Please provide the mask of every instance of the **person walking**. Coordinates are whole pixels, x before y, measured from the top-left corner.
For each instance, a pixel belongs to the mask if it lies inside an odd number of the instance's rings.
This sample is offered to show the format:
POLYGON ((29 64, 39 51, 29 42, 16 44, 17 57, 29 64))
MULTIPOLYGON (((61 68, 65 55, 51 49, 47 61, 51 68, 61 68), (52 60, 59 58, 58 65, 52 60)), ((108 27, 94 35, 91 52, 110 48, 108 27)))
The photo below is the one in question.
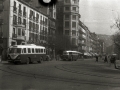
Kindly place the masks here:
MULTIPOLYGON (((111 56, 110 60, 111 61, 109 62, 114 64, 115 69, 119 69, 118 68, 116 64, 116 57, 115 56, 111 56)), ((110 65, 111 65, 112 64, 110 64, 110 65)))
POLYGON ((56 55, 56 61, 59 60, 59 55, 56 55))
POLYGON ((98 62, 98 56, 96 56, 96 62, 98 62))
POLYGON ((107 62, 108 64, 108 58, 106 54, 104 61, 105 64, 107 62))

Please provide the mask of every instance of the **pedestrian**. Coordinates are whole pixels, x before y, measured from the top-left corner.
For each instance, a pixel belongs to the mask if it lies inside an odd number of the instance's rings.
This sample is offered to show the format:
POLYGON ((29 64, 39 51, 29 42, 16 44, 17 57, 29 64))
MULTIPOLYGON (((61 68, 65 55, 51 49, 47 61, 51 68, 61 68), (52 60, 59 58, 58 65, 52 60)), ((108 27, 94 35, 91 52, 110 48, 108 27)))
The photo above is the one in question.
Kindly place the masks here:
MULTIPOLYGON (((118 68, 116 65, 116 57, 115 56, 111 56, 110 60, 111 61, 109 62, 114 64, 115 69, 119 69, 118 68)), ((111 65, 112 64, 110 64, 110 65, 111 65)))
POLYGON ((106 54, 104 61, 105 64, 107 62, 108 64, 108 58, 106 54))
POLYGON ((98 56, 96 56, 96 62, 98 62, 98 56))
POLYGON ((56 55, 56 61, 59 60, 59 55, 56 55))

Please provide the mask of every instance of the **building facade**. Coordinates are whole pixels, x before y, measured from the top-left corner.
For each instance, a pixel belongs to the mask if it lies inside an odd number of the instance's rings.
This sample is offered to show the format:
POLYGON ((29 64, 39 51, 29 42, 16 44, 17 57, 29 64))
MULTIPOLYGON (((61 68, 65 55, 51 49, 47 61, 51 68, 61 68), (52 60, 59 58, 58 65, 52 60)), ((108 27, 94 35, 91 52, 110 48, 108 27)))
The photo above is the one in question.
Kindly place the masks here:
POLYGON ((64 37, 64 39, 63 42, 67 42, 67 46, 65 43, 65 47, 61 49, 67 50, 71 49, 72 50, 78 50, 78 38, 79 22, 80 15, 79 12, 79 0, 58 0, 57 9, 57 23, 59 23, 59 25, 57 25, 57 34, 59 34, 58 37, 64 37), (66 41, 64 41, 65 40, 66 38, 66 41))
POLYGON ((83 53, 86 52, 86 33, 85 26, 80 20, 79 23, 79 30, 78 35, 79 33, 78 44, 78 51, 83 53))
MULTIPOLYGON (((0 40, 0 46, 3 50, 4 58, 9 46, 13 45, 28 44, 32 44, 41 45, 47 47, 49 53, 50 49, 52 52, 54 48, 50 47, 48 43, 48 37, 51 33, 49 32, 53 31, 54 35, 55 34, 55 20, 56 16, 55 14, 53 15, 52 13, 56 12, 55 11, 55 9, 51 12, 52 16, 51 16, 48 14, 43 13, 42 11, 35 7, 31 5, 31 0, 2 0, 0 4, 0 7, 2 7, 0 11, 0 35, 1 33, 0 40), (49 29, 52 27, 53 28, 54 26, 54 30, 53 30, 49 29), (51 23, 50 21, 54 21, 54 22, 51 23), (52 30, 50 31, 48 30, 52 30)), ((34 0, 36 1, 38 0, 34 0)), ((52 44, 54 44, 53 42, 52 44)))

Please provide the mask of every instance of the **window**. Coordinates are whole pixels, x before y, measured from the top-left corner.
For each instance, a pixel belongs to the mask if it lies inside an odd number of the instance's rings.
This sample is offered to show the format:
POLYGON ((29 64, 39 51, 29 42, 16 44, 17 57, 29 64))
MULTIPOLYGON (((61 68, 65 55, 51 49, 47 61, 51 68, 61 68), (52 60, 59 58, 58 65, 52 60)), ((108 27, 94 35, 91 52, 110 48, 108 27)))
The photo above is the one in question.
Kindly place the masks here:
POLYGON ((76 28, 76 22, 72 22, 72 28, 76 28))
POLYGON ((78 3, 77 0, 73 0, 73 3, 76 4, 78 3))
POLYGON ((14 7, 16 7, 16 2, 14 0, 14 7))
POLYGON ((72 15, 72 19, 75 20, 76 20, 76 15, 72 15))
POLYGON ((22 29, 18 28, 18 36, 21 36, 21 30, 22 29))
POLYGON ((14 1, 13 11, 16 12, 17 10, 16 6, 16 2, 14 1))
POLYGON ((39 14, 37 12, 36 17, 36 22, 38 22, 39 18, 39 14))
POLYGON ((68 35, 69 35, 69 30, 65 30, 65 34, 68 35))
POLYGON ((38 49, 35 49, 36 53, 39 53, 38 49))
POLYGON ((70 11, 70 7, 65 7, 65 11, 70 11))
POLYGON ((65 3, 70 3, 70 0, 65 0, 65 3))
POLYGON ((19 10, 21 10, 21 4, 19 4, 19 10))
POLYGON ((73 6, 72 10, 75 11, 77 11, 75 6, 74 8, 73 6))
POLYGON ((15 34, 15 30, 16 31, 14 27, 13 29, 13 34, 15 34))
POLYGON ((18 24, 19 24, 23 23, 21 21, 21 17, 18 17, 18 24))
POLYGON ((66 14, 65 16, 65 20, 69 20, 70 17, 71 16, 66 14))
POLYGON ((45 48, 44 50, 44 54, 46 52, 45 48))
POLYGON ((70 25, 68 24, 70 24, 69 21, 65 21, 65 27, 68 28, 69 28, 70 25))
POLYGON ((34 48, 32 48, 32 53, 34 53, 34 48))
POLYGON ((23 26, 24 24, 26 28, 26 19, 23 19, 23 26))
POLYGON ((15 24, 16 26, 17 22, 17 16, 15 15, 13 15, 13 24, 15 24))
POLYGON ((19 6, 19 14, 22 14, 21 5, 20 3, 19 6))
POLYGON ((23 7, 23 16, 26 16, 26 7, 23 7))
POLYGON ((24 53, 26 53, 26 48, 23 49, 24 53))
POLYGON ((32 24, 31 26, 32 22, 29 21, 29 31, 31 31, 31 28, 32 24))
POLYGON ((74 30, 72 30, 72 36, 76 36, 76 31, 74 30))
POLYGON ((22 36, 25 36, 25 32, 24 29, 20 29, 22 30, 22 36))
POLYGON ((40 49, 38 49, 38 50, 40 54, 40 49))
POLYGON ((43 53, 43 49, 41 49, 41 53, 43 53))
POLYGON ((29 47, 28 49, 28 53, 31 53, 31 49, 29 47))

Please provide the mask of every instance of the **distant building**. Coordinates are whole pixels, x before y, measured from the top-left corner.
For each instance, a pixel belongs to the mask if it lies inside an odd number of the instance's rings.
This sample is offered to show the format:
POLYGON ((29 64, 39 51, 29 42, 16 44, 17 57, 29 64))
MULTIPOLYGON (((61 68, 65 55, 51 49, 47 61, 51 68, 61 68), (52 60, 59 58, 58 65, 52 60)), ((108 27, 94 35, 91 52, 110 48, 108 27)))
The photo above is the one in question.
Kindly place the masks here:
POLYGON ((78 35, 79 33, 78 42, 78 51, 82 52, 82 53, 86 52, 86 33, 85 26, 80 20, 79 22, 79 28, 78 35))
POLYGON ((61 47, 63 46, 59 46, 58 52, 61 48, 61 50, 67 50, 69 49, 74 50, 78 50, 78 38, 79 24, 79 20, 80 16, 79 11, 79 0, 58 0, 57 7, 57 24, 58 22, 56 34, 57 38, 62 37, 61 39, 65 38, 64 39, 64 40, 60 40, 63 41, 64 44, 60 44, 65 46, 61 47), (66 38, 66 41, 65 42, 65 40, 66 38), (64 43, 66 42, 67 42, 68 43, 64 43))

